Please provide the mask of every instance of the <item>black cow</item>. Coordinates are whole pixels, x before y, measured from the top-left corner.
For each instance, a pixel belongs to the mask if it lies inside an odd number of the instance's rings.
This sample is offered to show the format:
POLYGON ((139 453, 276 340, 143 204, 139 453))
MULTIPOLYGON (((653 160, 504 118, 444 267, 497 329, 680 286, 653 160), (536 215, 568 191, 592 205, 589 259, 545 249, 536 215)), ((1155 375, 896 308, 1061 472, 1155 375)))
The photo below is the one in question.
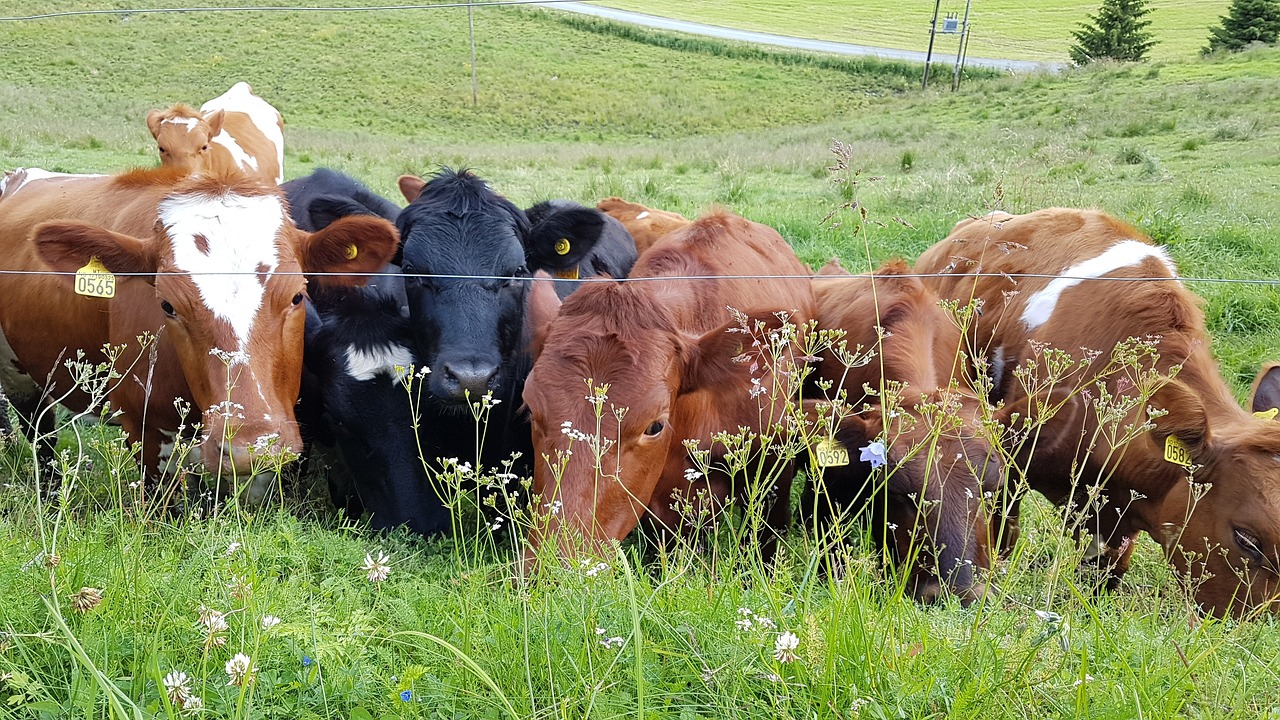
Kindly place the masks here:
POLYGON ((592 249, 567 270, 554 270, 557 294, 562 300, 579 287, 578 278, 604 275, 615 278, 625 277, 637 259, 637 248, 631 235, 618 220, 593 208, 589 208, 568 200, 554 199, 541 202, 525 211, 532 226, 527 241, 529 266, 534 269, 553 269, 561 266, 560 257, 571 253, 574 247, 592 249))
POLYGON ((326 227, 338 218, 350 215, 376 215, 394 222, 399 214, 400 206, 376 194, 357 180, 340 172, 325 168, 318 168, 312 174, 283 183, 281 187, 285 192, 295 222, 299 228, 311 232, 315 232, 326 227))

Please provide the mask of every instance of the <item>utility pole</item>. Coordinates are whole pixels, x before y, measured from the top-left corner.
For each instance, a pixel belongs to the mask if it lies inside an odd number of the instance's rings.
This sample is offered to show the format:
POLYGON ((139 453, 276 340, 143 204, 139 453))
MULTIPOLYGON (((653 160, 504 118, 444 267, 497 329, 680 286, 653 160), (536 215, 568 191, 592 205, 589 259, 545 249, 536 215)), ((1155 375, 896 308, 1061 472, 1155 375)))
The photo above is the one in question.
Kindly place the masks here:
POLYGON ((935 40, 937 20, 940 9, 941 0, 936 0, 934 13, 930 25, 930 36, 924 71, 924 75, 922 81, 922 91, 926 90, 929 76, 932 54, 935 40))
POLYGON ((966 0, 966 5, 962 28, 962 32, 958 48, 951 89, 954 91, 958 89, 969 36, 969 19, 972 0, 966 0))
POLYGON ((476 62, 476 49, 474 29, 474 19, 473 15, 474 7, 473 3, 468 3, 467 7, 468 13, 470 43, 471 59, 472 82, 473 98, 473 107, 478 106, 478 86, 476 62))

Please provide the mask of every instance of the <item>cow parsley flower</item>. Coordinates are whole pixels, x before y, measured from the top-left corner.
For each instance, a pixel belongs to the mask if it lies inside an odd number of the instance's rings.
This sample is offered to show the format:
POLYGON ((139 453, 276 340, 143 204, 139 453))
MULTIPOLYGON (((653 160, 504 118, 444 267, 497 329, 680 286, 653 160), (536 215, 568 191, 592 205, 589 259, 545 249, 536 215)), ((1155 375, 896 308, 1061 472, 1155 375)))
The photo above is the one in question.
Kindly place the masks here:
POLYGON ((600 643, 604 648, 611 649, 619 648, 626 643, 624 638, 616 636, 612 637, 606 637, 606 629, 597 626, 596 633, 600 638, 600 643))
POLYGON ((785 663, 789 663, 799 659, 795 652, 799 642, 798 636, 788 630, 779 635, 775 642, 774 658, 779 662, 785 663))
POLYGON ((385 581, 389 575, 391 569, 389 563, 391 558, 385 553, 380 550, 376 560, 371 554, 367 554, 364 563, 360 569, 366 572, 368 580, 375 583, 385 581))
POLYGON ((250 657, 242 653, 236 653, 225 665, 224 669, 229 678, 227 685, 239 687, 254 681, 257 670, 250 657))

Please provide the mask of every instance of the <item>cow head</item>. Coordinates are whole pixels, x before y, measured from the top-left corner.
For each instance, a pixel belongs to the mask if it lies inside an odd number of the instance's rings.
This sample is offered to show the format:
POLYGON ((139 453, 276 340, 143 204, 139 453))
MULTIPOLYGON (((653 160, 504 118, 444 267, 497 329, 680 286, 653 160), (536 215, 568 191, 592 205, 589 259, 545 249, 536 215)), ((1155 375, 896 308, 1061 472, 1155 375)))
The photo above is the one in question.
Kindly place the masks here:
POLYGON ((199 111, 184 104, 177 104, 166 110, 153 110, 148 114, 147 124, 157 144, 163 166, 192 171, 199 169, 212 141, 221 131, 224 115, 222 111, 215 112, 206 117, 199 111))
POLYGON ((427 182, 412 176, 401 177, 399 186, 409 203, 396 220, 402 237, 402 262, 418 361, 431 369, 427 385, 430 399, 439 407, 465 413, 466 403, 492 391, 499 397, 516 392, 523 377, 520 354, 524 345, 524 311, 529 271, 543 268, 553 270, 576 265, 591 249, 591 243, 566 241, 559 253, 553 246, 562 238, 550 238, 548 249, 530 239, 531 226, 526 214, 471 172, 445 169, 427 182))
MULTIPOLYGON (((534 491, 543 507, 554 508, 530 537, 529 558, 547 537, 556 537, 561 554, 572 553, 579 539, 597 553, 605 541, 623 538, 633 530, 651 502, 670 505, 670 498, 656 497, 662 472, 669 462, 686 462, 682 439, 704 436, 702 424, 716 424, 719 417, 756 417, 760 413, 751 394, 749 366, 733 361, 745 348, 736 320, 699 336, 687 336, 674 325, 659 296, 643 283, 621 283, 604 280, 590 283, 566 299, 543 336, 533 340, 538 353, 522 395, 531 417, 534 452, 534 491), (754 409, 744 415, 740 406, 748 401, 754 409)), ((778 319, 769 314, 760 319, 778 325, 778 319)), ((539 301, 531 307, 548 307, 539 301)))
MULTIPOLYGON (((374 273, 394 252, 397 238, 393 227, 383 219, 347 218, 314 235, 299 231, 288 219, 279 189, 245 178, 187 178, 160 201, 153 237, 131 237, 83 222, 53 221, 37 226, 33 238, 43 258, 56 270, 71 273, 95 257, 113 273, 137 273, 155 285, 156 302, 142 311, 154 314, 177 351, 191 398, 203 412, 204 441, 200 453, 206 467, 226 475, 249 473, 255 448, 274 447, 301 451, 293 408, 298 398, 304 334, 306 273, 374 273)), ((361 282, 347 276, 315 278, 320 283, 361 282)))
MULTIPOLYGON (((1280 466, 1280 423, 1267 417, 1247 417, 1238 422, 1211 423, 1198 396, 1188 386, 1175 379, 1154 396, 1150 405, 1167 409, 1168 414, 1158 419, 1150 437, 1162 451, 1171 436, 1187 448, 1193 465, 1188 480, 1175 486, 1161 505, 1161 531, 1155 534, 1161 541, 1168 559, 1188 581, 1201 608, 1216 615, 1245 615, 1254 611, 1280 611, 1280 466)), ((1268 366, 1256 381, 1253 405, 1260 413, 1271 409, 1280 393, 1280 370, 1268 366)))

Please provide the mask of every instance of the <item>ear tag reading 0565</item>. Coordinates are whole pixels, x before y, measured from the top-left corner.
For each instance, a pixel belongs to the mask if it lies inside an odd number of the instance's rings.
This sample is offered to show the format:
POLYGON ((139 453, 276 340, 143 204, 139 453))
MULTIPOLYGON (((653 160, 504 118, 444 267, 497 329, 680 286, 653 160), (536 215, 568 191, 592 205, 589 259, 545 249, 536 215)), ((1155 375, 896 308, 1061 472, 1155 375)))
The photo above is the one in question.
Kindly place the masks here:
POLYGON ((1168 462, 1188 467, 1194 464, 1190 451, 1186 444, 1181 441, 1175 436, 1169 435, 1166 439, 1164 447, 1164 459, 1168 462))
POLYGON ((116 290, 116 277, 96 257, 92 257, 87 264, 76 271, 75 278, 75 292, 84 296, 102 298, 113 298, 116 290))
POLYGON ((1256 418, 1269 421, 1271 420, 1275 420, 1278 414, 1280 414, 1280 409, 1276 408, 1272 408, 1265 411, 1258 411, 1253 413, 1256 418))
POLYGON ((812 451, 814 462, 817 466, 823 468, 830 467, 847 466, 850 462, 850 455, 848 450, 845 446, 831 438, 827 438, 820 441, 813 446, 812 451))

